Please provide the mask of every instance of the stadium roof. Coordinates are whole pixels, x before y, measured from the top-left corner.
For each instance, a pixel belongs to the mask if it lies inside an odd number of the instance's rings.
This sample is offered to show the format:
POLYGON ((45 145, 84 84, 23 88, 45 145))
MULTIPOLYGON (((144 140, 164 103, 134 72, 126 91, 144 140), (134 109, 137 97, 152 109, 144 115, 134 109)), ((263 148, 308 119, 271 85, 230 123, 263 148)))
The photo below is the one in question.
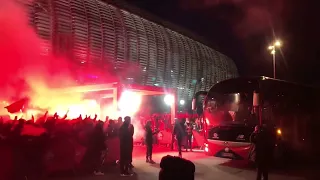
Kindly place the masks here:
POLYGON ((216 44, 213 43, 208 41, 203 37, 200 36, 193 32, 166 20, 163 19, 149 12, 122 0, 101 0, 103 1, 110 4, 120 8, 137 15, 143 17, 143 18, 151 21, 177 32, 190 38, 206 45, 220 52, 219 49, 216 44))

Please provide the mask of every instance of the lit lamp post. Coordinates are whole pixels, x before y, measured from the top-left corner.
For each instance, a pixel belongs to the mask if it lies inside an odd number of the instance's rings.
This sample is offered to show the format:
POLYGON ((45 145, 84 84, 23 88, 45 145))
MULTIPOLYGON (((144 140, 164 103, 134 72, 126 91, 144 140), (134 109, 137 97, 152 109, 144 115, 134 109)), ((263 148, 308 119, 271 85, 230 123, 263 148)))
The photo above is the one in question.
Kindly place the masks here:
POLYGON ((270 51, 272 55, 273 59, 273 78, 276 78, 276 48, 281 46, 281 43, 278 39, 274 44, 268 47, 268 48, 270 51))

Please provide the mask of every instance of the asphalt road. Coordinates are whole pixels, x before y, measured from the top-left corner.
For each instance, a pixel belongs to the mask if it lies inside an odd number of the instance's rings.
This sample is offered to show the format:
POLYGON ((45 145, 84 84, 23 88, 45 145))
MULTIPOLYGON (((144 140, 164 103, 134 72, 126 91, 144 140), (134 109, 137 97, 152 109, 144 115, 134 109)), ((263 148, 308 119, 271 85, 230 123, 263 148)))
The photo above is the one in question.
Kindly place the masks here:
MULTIPOLYGON (((195 163, 196 167, 196 180, 254 180, 256 175, 255 170, 247 167, 241 162, 236 162, 221 158, 213 157, 209 157, 204 154, 200 152, 183 152, 183 157, 190 160, 195 163)), ((135 175, 131 177, 120 177, 118 168, 114 167, 108 169, 104 176, 66 177, 53 178, 52 180, 71 180, 75 179, 80 180, 104 180, 109 179, 116 180, 120 179, 135 180, 158 180, 158 173, 160 169, 159 164, 161 157, 169 154, 172 155, 177 155, 177 152, 170 151, 163 149, 157 149, 155 154, 154 154, 153 158, 157 163, 152 165, 145 162, 144 153, 144 147, 135 147, 134 154, 134 160, 133 160, 135 175)), ((269 179, 274 180, 295 180, 316 179, 314 178, 310 178, 302 177, 301 173, 297 173, 297 171, 292 171, 291 173, 285 172, 272 172, 269 177, 269 179)))

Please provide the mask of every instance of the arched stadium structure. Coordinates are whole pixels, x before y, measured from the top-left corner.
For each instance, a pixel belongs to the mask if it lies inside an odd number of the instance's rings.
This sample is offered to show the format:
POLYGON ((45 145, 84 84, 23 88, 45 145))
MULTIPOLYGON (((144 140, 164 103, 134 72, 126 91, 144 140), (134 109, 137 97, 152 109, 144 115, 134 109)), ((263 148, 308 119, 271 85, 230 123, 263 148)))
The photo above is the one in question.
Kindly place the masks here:
POLYGON ((144 18, 110 4, 97 0, 33 0, 27 4, 29 11, 30 21, 36 32, 44 41, 43 47, 44 53, 58 51, 67 51, 66 55, 81 66, 91 64, 103 68, 105 64, 111 63, 115 68, 120 69, 128 62, 133 62, 139 64, 139 69, 141 76, 137 77, 132 81, 144 85, 171 87, 178 89, 178 98, 189 100, 191 99, 195 91, 203 90, 207 90, 214 84, 219 81, 238 76, 237 69, 234 63, 230 58, 199 42, 161 25, 150 21, 144 18))

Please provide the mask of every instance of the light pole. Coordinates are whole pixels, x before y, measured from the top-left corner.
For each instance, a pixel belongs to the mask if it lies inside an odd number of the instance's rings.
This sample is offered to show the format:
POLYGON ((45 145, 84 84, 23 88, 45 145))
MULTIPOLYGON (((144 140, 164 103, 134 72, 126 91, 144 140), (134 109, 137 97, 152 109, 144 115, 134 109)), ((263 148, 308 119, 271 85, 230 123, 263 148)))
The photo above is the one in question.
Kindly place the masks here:
POLYGON ((268 48, 270 51, 272 55, 273 59, 273 78, 276 78, 276 48, 281 46, 281 42, 278 40, 274 42, 274 44, 269 46, 268 48))

